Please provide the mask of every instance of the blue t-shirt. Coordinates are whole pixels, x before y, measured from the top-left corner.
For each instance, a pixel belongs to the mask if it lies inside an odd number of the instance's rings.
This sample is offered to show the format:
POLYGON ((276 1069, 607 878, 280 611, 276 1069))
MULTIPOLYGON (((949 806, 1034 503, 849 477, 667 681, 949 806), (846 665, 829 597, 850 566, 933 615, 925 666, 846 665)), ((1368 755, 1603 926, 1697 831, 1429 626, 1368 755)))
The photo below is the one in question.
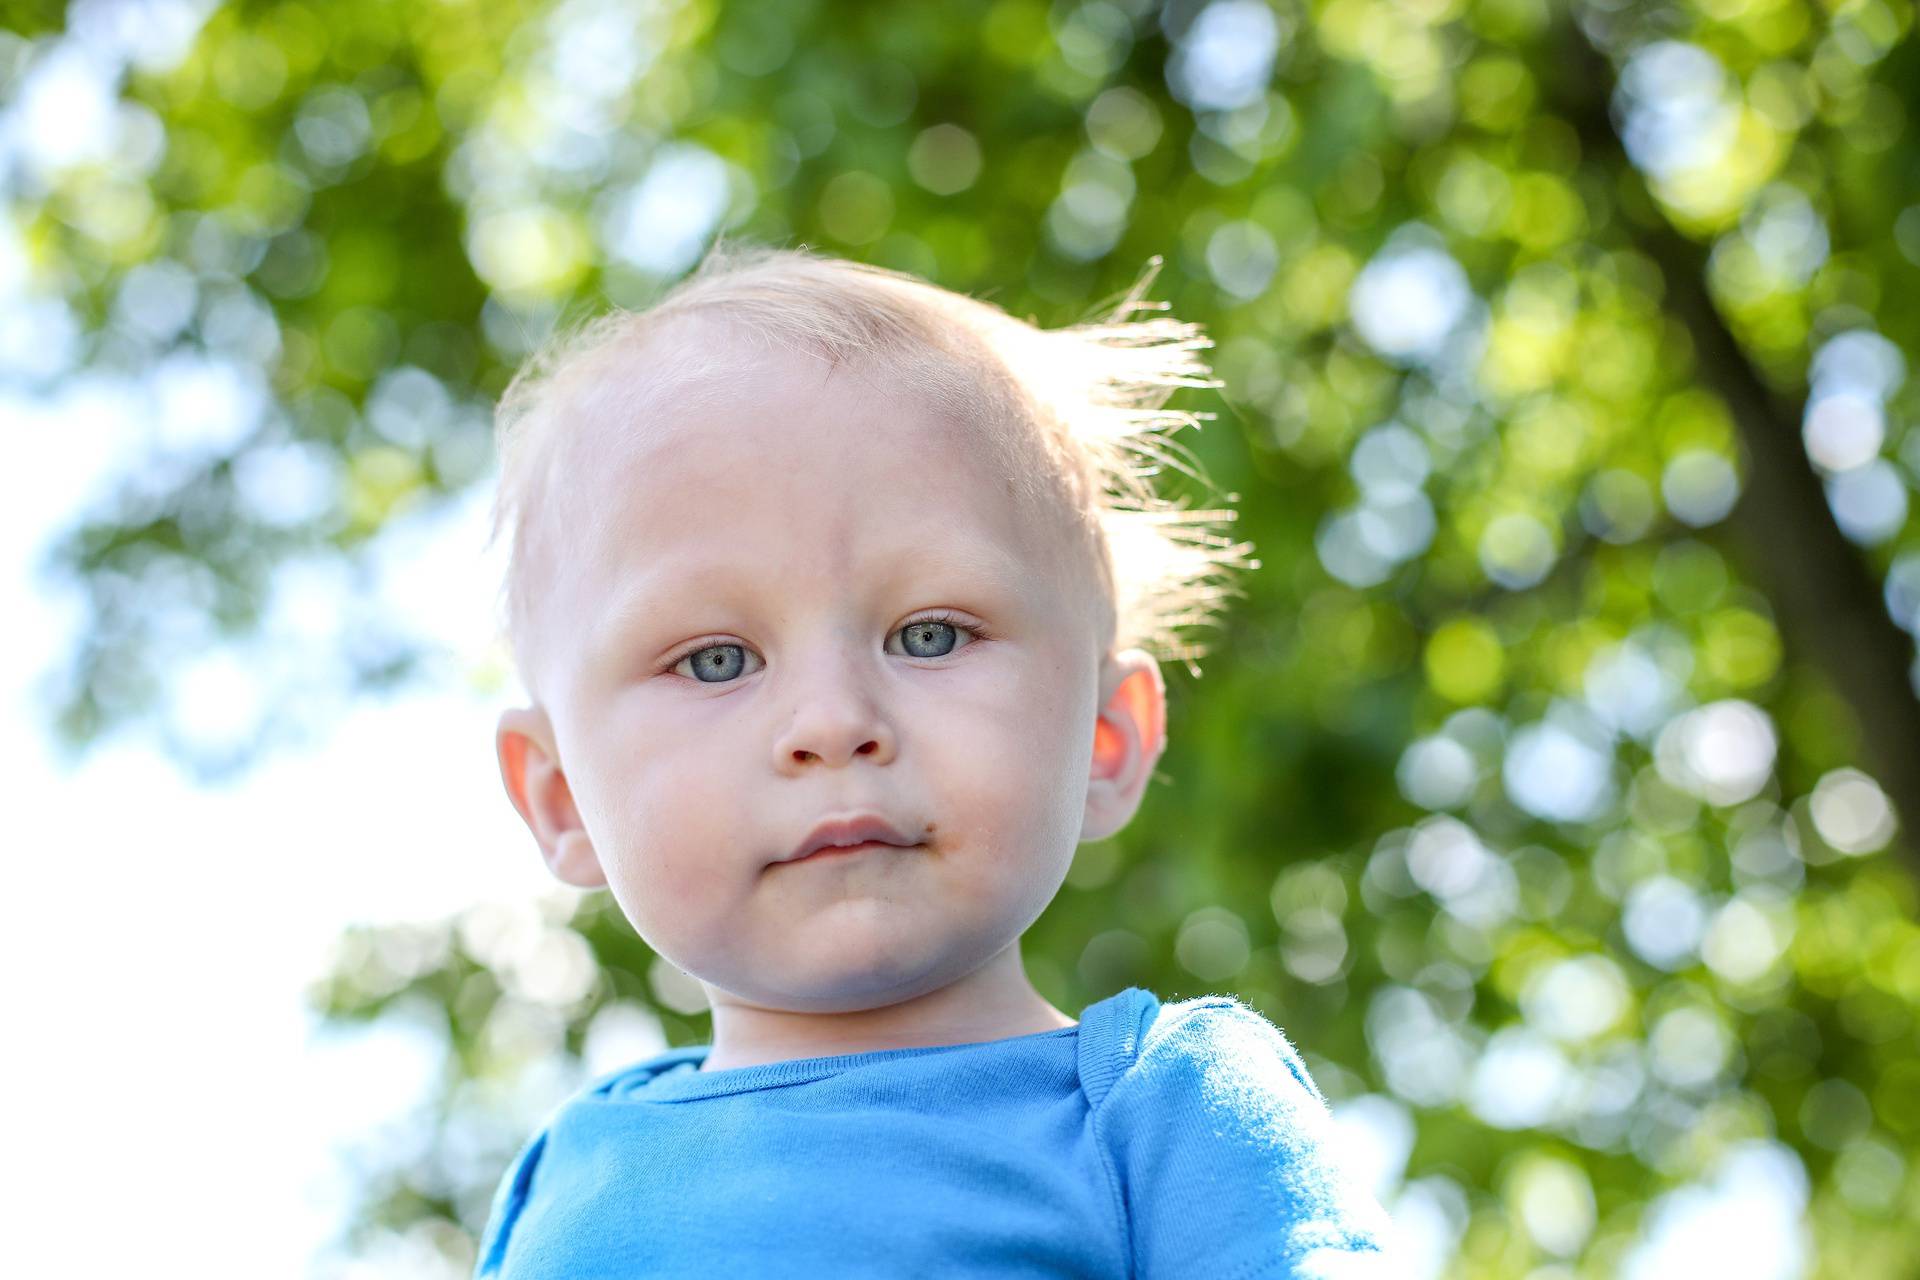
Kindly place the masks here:
POLYGON ((1167 1004, 1134 986, 1085 1009, 1077 1026, 993 1041, 820 1057, 700 1072, 709 1045, 676 1048, 598 1079, 562 1105, 526 1145, 496 1190, 475 1276, 517 1280, 586 1280, 591 1277, 834 1276, 1207 1277, 1212 1280, 1385 1276, 1386 1215, 1342 1165, 1325 1101, 1280 1029, 1232 996, 1204 996, 1167 1004))

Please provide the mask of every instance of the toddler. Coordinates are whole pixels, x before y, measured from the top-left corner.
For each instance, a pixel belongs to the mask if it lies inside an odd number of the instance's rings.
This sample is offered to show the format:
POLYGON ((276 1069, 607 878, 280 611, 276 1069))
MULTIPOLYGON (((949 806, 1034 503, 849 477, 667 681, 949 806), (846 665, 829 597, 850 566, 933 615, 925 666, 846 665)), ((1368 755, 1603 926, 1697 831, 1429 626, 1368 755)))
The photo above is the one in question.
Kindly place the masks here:
POLYGON ((1230 995, 1169 1002, 1135 986, 1068 1016, 1039 995, 1024 971, 1019 940, 1061 887, 1078 843, 1111 837, 1131 819, 1166 744, 1164 684, 1151 650, 1191 659, 1172 629, 1205 619, 1228 569, 1259 566, 1207 525, 1233 512, 1178 510, 1146 483, 1170 453, 1163 436, 1197 416, 1162 408, 1175 386, 1211 386, 1196 325, 1136 318, 1151 272, 1107 321, 1048 332, 910 276, 793 250, 724 245, 651 309, 610 314, 547 345, 502 397, 496 534, 511 526, 505 631, 530 702, 501 716, 496 745, 505 788, 555 877, 579 888, 606 886, 647 946, 701 983, 712 1007, 712 1044, 674 1049, 603 1076, 558 1108, 500 1181, 477 1261, 479 1277, 1005 1276, 1282 1278, 1382 1274, 1385 1215, 1342 1166, 1325 1101, 1280 1030, 1230 995))

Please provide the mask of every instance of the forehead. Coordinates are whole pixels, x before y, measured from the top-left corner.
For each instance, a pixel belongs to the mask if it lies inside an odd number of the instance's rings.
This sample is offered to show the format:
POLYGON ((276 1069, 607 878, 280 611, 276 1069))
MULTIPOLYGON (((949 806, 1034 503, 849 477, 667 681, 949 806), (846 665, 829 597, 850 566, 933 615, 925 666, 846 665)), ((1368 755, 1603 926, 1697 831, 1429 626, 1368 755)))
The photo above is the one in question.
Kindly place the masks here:
POLYGON ((816 595, 923 565, 1029 580, 1051 572, 1056 541, 1022 514, 1015 474, 987 424, 967 420, 916 394, 905 376, 872 361, 836 367, 806 351, 757 347, 717 333, 711 325, 693 327, 648 353, 682 365, 634 401, 606 394, 595 397, 603 408, 570 422, 551 482, 554 555, 565 562, 574 609, 591 616, 651 585, 665 591, 723 572, 816 595))

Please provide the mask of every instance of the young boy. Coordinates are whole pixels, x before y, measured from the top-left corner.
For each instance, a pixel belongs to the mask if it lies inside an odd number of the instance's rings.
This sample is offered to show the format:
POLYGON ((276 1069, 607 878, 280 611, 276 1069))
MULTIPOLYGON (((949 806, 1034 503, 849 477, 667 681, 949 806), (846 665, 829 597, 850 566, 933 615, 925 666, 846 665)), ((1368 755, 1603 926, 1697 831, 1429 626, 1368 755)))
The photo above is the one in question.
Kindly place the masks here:
POLYGON ((504 785, 556 877, 577 887, 607 887, 647 945, 701 983, 712 1005, 712 1044, 672 1050, 599 1079, 558 1109, 502 1178, 481 1245, 479 1277, 1016 1275, 1258 1278, 1380 1274, 1386 1219, 1339 1163, 1325 1102, 1280 1030, 1231 996, 1163 1003, 1135 986, 1068 1017, 1037 993, 1023 970, 1019 940, 1061 887, 1078 843, 1113 836, 1130 820, 1166 744, 1164 686, 1149 645, 1183 657, 1171 634, 1227 592, 1209 578, 1253 562, 1204 525, 1231 512, 1178 512, 1145 484, 1169 431, 1196 416, 1160 408, 1176 385, 1209 385, 1198 328, 1165 318, 1131 322, 1145 279, 1109 323, 1047 332, 912 277, 788 250, 722 248, 649 311, 608 315, 533 359, 503 397, 497 533, 512 524, 506 630, 531 704, 502 715, 496 741, 504 785))

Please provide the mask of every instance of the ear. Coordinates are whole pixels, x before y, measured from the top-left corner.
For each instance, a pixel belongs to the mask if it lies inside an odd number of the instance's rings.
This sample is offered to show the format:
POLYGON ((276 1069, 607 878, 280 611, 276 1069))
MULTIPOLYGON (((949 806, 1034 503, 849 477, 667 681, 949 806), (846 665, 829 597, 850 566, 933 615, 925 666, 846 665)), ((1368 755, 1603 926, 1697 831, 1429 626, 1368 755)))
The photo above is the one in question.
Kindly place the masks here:
POLYGON ((503 782, 511 802, 531 831, 551 872, 563 882, 580 888, 597 888, 608 883, 574 803, 565 776, 558 764, 551 724, 544 710, 536 706, 510 709, 501 714, 496 735, 496 746, 503 782))
POLYGON ((1136 647, 1110 655, 1102 664, 1099 692, 1101 709, 1097 720, 1081 841, 1105 839, 1121 830, 1135 814, 1152 771, 1165 748, 1165 690, 1158 664, 1151 655, 1136 647))

